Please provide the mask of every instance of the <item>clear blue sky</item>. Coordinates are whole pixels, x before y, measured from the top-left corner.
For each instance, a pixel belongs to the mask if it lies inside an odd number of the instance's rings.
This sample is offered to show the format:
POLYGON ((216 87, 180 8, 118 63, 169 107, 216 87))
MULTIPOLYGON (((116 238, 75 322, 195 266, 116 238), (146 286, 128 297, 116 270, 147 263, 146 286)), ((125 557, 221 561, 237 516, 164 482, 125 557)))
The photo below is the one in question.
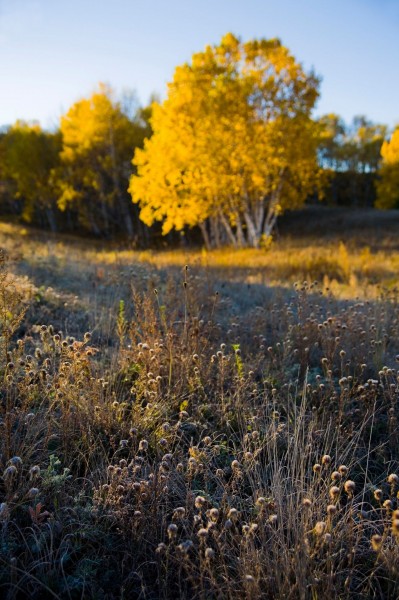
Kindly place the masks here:
POLYGON ((141 102, 146 104, 151 92, 165 93, 166 82, 171 78, 175 66, 190 59, 192 53, 201 49, 208 43, 217 43, 228 30, 245 39, 256 37, 278 37, 309 70, 312 66, 322 78, 321 94, 316 113, 336 112, 349 121, 354 115, 364 114, 372 120, 393 126, 399 122, 399 0, 0 0, 0 125, 14 122, 18 117, 27 120, 38 119, 44 127, 55 127, 60 116, 76 100, 91 93, 99 81, 108 82, 119 92, 126 88, 135 89, 141 102))

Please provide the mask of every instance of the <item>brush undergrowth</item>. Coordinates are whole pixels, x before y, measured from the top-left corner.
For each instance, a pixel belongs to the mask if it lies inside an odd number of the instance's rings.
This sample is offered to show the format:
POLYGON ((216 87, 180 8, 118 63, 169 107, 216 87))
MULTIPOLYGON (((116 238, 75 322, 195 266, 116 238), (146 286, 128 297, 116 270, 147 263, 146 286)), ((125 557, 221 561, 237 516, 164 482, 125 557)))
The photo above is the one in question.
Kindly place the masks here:
POLYGON ((374 302, 340 302, 315 282, 295 284, 292 294, 277 302, 272 293, 269 302, 238 315, 207 275, 191 275, 189 268, 156 288, 147 280, 148 290, 133 291, 130 304, 121 302, 114 318, 114 343, 106 348, 96 344, 95 335, 83 331, 76 339, 57 330, 49 323, 27 326, 19 293, 1 258, 0 286, 0 595, 6 599, 33 598, 254 599, 397 598, 399 594, 399 468, 398 419, 399 375, 397 368, 399 312, 397 292, 385 292, 374 302))

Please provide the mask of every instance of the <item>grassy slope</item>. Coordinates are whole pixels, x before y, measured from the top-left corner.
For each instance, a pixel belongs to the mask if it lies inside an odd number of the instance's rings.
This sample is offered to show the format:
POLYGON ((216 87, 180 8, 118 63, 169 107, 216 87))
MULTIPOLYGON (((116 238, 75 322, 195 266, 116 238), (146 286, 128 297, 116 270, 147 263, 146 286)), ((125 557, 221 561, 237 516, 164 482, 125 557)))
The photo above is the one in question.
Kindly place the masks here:
POLYGON ((398 597, 399 523, 396 516, 399 464, 397 436, 398 398, 399 309, 396 290, 399 260, 396 213, 313 209, 284 218, 274 244, 268 251, 192 251, 139 252, 48 235, 8 225, 0 225, 0 244, 8 249, 10 276, 0 278, 1 435, 0 440, 0 588, 8 598, 328 598, 394 598, 398 597), (20 323, 17 317, 22 302, 28 311, 20 323))

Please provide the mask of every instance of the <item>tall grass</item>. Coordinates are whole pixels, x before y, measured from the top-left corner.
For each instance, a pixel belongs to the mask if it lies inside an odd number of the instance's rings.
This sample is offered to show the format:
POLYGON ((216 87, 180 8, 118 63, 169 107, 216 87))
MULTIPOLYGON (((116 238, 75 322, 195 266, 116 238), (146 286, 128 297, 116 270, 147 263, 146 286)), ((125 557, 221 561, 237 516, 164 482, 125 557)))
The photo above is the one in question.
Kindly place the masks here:
MULTIPOLYGON (((108 338, 99 327, 72 336, 48 322, 34 322, 34 313, 24 315, 23 300, 3 261, 0 282, 1 351, 0 458, 0 590, 4 598, 268 598, 397 598, 399 594, 399 448, 397 443, 399 382, 397 369, 399 310, 396 290, 386 290, 373 300, 346 301, 336 297, 320 283, 302 281, 287 291, 261 293, 243 283, 234 289, 220 280, 220 271, 200 267, 169 270, 167 276, 138 264, 130 298, 115 303, 108 338)), ((122 257, 118 258, 122 276, 126 277, 122 257)), ((341 269, 348 269, 341 250, 341 269)))

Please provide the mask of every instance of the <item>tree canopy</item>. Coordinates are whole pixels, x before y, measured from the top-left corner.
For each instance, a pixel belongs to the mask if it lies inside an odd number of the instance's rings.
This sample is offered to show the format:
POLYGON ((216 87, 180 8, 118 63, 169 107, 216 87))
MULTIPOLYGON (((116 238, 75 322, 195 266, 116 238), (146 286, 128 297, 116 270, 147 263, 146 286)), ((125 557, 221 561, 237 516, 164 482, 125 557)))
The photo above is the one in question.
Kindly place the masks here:
POLYGON ((129 199, 126 190, 129 177, 132 171, 131 158, 134 148, 143 144, 143 140, 148 131, 148 125, 142 119, 140 111, 136 111, 130 118, 123 110, 120 102, 114 99, 112 90, 107 86, 100 84, 98 89, 90 97, 77 101, 61 119, 61 131, 63 143, 61 155, 63 173, 59 179, 59 207, 63 210, 72 206, 78 213, 80 221, 95 233, 108 233, 114 229, 117 222, 122 222, 126 233, 131 237, 134 233, 129 199))
POLYGON ((381 147, 387 132, 387 126, 373 123, 364 116, 357 116, 348 124, 338 115, 332 113, 323 116, 319 120, 322 130, 318 151, 320 164, 328 175, 328 183, 325 187, 325 197, 327 201, 337 204, 364 206, 372 206, 375 200, 375 186, 376 176, 381 160, 381 147))
POLYGON ((37 123, 29 123, 18 120, 2 137, 0 143, 0 177, 9 184, 7 188, 14 200, 22 204, 22 215, 24 220, 29 222, 33 219, 35 212, 40 211, 46 215, 51 228, 54 227, 53 205, 56 193, 53 174, 59 163, 59 154, 61 147, 61 137, 59 132, 51 133, 43 131, 37 123))
POLYGON ((399 125, 393 133, 390 140, 384 142, 381 149, 382 163, 380 171, 380 179, 377 184, 377 208, 399 208, 399 125))
POLYGON ((308 75, 278 39, 254 40, 244 43, 232 34, 226 34, 218 46, 207 46, 204 51, 193 55, 191 62, 176 68, 173 80, 168 86, 168 95, 163 104, 154 104, 151 122, 153 136, 145 142, 144 149, 136 151, 134 159, 138 174, 131 177, 129 189, 135 202, 140 204, 140 218, 148 225, 162 220, 164 233, 189 226, 200 225, 207 245, 217 245, 223 241, 238 245, 259 246, 263 238, 271 233, 278 214, 286 209, 299 207, 314 189, 320 174, 316 153, 320 128, 310 117, 318 95, 319 80, 312 72, 308 75))

